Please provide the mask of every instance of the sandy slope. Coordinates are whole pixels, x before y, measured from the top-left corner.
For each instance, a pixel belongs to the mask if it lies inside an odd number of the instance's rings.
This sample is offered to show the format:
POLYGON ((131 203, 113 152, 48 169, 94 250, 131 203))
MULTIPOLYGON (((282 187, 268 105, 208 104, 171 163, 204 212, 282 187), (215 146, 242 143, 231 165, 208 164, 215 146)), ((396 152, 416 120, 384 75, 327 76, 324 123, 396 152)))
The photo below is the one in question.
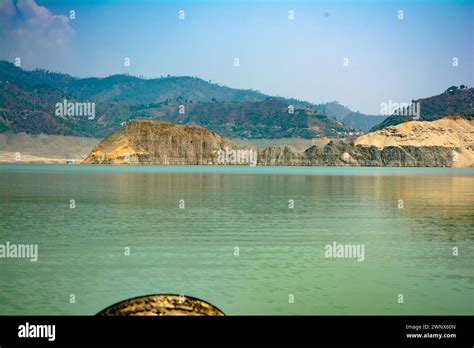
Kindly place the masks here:
POLYGON ((441 146, 453 149, 453 155, 455 159, 454 167, 470 167, 474 166, 474 121, 456 117, 449 117, 430 122, 424 121, 412 121, 389 127, 353 139, 354 145, 371 146, 375 146, 380 149, 389 146, 441 146))
POLYGON ((92 138, 87 138, 70 136, 48 135, 41 134, 39 135, 34 135, 22 133, 17 134, 7 133, 0 133, 0 162, 16 162, 15 156, 16 152, 21 154, 21 162, 34 163, 64 163, 66 159, 73 159, 79 161, 86 157, 99 140, 92 138))

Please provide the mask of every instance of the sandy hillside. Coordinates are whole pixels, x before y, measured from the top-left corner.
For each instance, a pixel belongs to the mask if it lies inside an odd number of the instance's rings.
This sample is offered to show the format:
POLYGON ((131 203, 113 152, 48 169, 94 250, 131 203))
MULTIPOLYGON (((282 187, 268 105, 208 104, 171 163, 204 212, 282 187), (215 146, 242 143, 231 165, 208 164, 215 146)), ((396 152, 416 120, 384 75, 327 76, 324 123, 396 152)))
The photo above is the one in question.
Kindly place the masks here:
POLYGON ((375 146, 380 149, 389 146, 441 146, 453 149, 453 155, 455 162, 453 166, 458 167, 470 167, 474 166, 474 121, 458 117, 448 117, 431 122, 423 121, 412 121, 389 127, 353 139, 354 145, 371 146, 375 146))

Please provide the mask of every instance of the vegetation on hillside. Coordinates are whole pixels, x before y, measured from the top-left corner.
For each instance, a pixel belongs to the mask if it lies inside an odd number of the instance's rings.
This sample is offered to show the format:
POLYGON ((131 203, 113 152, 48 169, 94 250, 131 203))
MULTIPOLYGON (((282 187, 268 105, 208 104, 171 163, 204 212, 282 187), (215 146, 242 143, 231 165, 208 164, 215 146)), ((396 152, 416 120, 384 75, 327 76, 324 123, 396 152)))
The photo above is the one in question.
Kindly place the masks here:
MULTIPOLYGON (((473 119, 473 114, 472 110, 474 106, 474 88, 469 88, 462 84, 460 87, 454 86, 449 87, 445 92, 439 95, 427 98, 416 100, 420 106, 420 115, 419 120, 426 121, 432 121, 451 115, 458 115, 469 119, 473 119)), ((392 115, 381 123, 372 128, 371 131, 375 131, 390 126, 414 120, 413 116, 392 115)))
POLYGON ((251 138, 271 138, 292 137, 311 138, 324 136, 343 137, 355 132, 352 128, 335 119, 325 104, 320 106, 295 99, 287 99, 280 97, 269 97, 257 91, 233 89, 193 77, 166 77, 155 79, 146 79, 125 75, 115 75, 105 78, 89 78, 79 79, 67 75, 41 70, 26 71, 2 60, 0 66, 0 76, 2 85, 0 89, 0 131, 88 136, 95 137, 103 137, 120 128, 125 122, 135 119, 159 119, 179 123, 195 124, 206 127, 228 137, 251 138), (95 102, 96 116, 92 121, 84 117, 60 117, 55 115, 55 104, 66 99, 72 102, 95 102))

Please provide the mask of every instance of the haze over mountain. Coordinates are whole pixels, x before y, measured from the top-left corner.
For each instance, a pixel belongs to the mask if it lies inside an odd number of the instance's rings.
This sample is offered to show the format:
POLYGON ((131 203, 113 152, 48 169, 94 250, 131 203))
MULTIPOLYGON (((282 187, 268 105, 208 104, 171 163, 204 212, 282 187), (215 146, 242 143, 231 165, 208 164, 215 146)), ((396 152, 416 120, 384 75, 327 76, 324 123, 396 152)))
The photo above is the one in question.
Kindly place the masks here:
POLYGON ((178 6, 169 1, 132 1, 120 1, 120 7, 109 1, 73 1, 73 9, 62 1, 5 0, 0 2, 0 59, 11 61, 21 57, 21 66, 28 69, 45 68, 83 77, 112 75, 118 73, 128 73, 149 78, 170 75, 198 76, 230 86, 247 87, 264 91, 268 94, 295 97, 315 103, 337 100, 354 110, 369 114, 378 114, 380 102, 390 99, 401 101, 437 94, 451 85, 464 83, 473 86, 472 13, 474 4, 469 1, 436 1, 436 5, 421 4, 417 1, 404 1, 402 10, 396 2, 372 1, 370 6, 361 7, 358 1, 331 2, 327 1, 278 2, 226 1, 185 1, 178 6), (68 17, 70 9, 80 13, 76 20, 68 17), (185 8, 186 15, 184 20, 178 19, 178 11, 185 8), (289 9, 296 10, 294 19, 287 18, 289 9), (403 60, 393 49, 410 48, 403 50, 403 60), (240 66, 236 69, 233 59, 240 58, 240 66), (125 66, 124 57, 130 57, 130 65, 125 66), (407 17, 398 19, 400 9, 407 17), (453 67, 452 57, 460 62, 453 67), (347 66, 342 65, 347 56, 347 66))
POLYGON ((365 132, 369 131, 369 129, 385 120, 389 116, 381 115, 366 115, 357 111, 355 112, 351 110, 347 107, 341 104, 336 101, 330 103, 326 103, 319 106, 319 110, 324 114, 333 116, 344 123, 356 129, 361 130, 365 132))

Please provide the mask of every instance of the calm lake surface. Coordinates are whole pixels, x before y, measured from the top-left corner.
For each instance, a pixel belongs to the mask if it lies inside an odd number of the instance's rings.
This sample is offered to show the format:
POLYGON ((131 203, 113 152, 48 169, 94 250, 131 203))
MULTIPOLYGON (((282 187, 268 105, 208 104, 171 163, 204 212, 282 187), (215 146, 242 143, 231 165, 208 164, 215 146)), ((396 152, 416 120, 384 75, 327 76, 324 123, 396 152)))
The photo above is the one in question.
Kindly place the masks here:
POLYGON ((228 314, 474 314, 474 170, 442 168, 385 168, 146 166, 26 165, 0 165, 0 244, 11 243, 39 244, 39 260, 0 258, 0 314, 94 314, 113 303, 135 296, 156 293, 175 293, 197 297, 212 303, 228 314), (364 260, 325 257, 325 245, 334 243, 364 245, 364 260), (70 294, 75 294, 76 303, 70 304, 70 294), (453 247, 458 247, 458 256, 453 256, 453 247), (403 304, 398 303, 399 294, 403 294, 403 304), (289 208, 289 200, 294 200, 294 209, 289 208), (130 256, 125 255, 125 248, 130 248, 130 256), (71 200, 75 200, 75 208, 71 209, 71 200))

